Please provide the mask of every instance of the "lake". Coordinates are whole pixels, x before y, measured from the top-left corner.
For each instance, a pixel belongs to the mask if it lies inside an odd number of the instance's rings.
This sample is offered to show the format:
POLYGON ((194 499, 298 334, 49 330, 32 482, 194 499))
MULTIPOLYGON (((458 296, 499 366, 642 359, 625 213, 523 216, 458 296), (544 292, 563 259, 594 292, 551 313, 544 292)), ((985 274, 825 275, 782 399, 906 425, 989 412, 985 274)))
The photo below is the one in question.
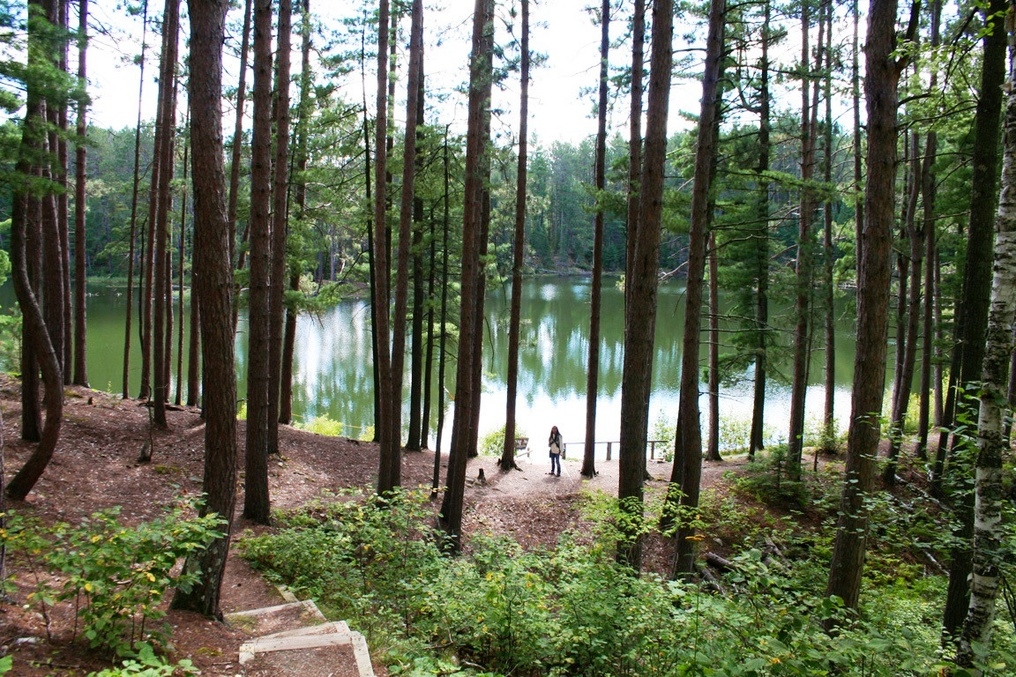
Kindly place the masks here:
MULTIPOLYGON (((531 436, 537 449, 553 424, 559 426, 567 444, 582 447, 585 426, 590 280, 586 278, 539 278, 526 281, 523 291, 517 418, 518 434, 531 436)), ((345 436, 360 437, 373 423, 373 395, 369 306, 365 300, 349 299, 320 316, 299 317, 294 368, 293 408, 298 421, 322 415, 343 424, 345 436)), ((672 431, 677 414, 683 320, 683 282, 667 282, 660 287, 650 410, 650 439, 660 436, 653 431, 659 426, 672 431)), ((125 297, 124 291, 96 286, 88 296, 88 377, 93 388, 119 393, 121 385, 125 297)), ((607 279, 602 290, 602 315, 596 435, 598 443, 619 440, 623 341, 623 295, 613 279, 607 279)), ((504 425, 506 401, 507 345, 510 287, 495 286, 487 295, 480 437, 504 425)), ((721 446, 728 449, 746 443, 751 413, 751 367, 734 383, 720 387, 721 446)), ((854 347, 851 320, 841 321, 837 341, 836 410, 840 431, 845 430, 849 412, 854 347)), ((789 387, 770 377, 766 408, 766 436, 769 443, 786 441, 789 412, 789 387)), ((822 383, 822 350, 814 351, 807 400, 806 428, 817 429, 820 425, 824 395, 822 383)), ((242 313, 237 334, 238 395, 243 398, 247 357, 246 318, 242 313)), ((454 360, 446 366, 446 435, 450 429, 455 383, 454 360)), ((136 335, 132 347, 131 393, 136 395, 140 381, 140 354, 136 335)), ((0 306, 6 311, 14 301, 9 282, 0 289, 0 306)), ((708 403, 703 393, 701 403, 704 423, 708 403)), ((776 365, 788 377, 789 365, 776 365)), ((431 426, 433 448, 436 423, 431 426)))

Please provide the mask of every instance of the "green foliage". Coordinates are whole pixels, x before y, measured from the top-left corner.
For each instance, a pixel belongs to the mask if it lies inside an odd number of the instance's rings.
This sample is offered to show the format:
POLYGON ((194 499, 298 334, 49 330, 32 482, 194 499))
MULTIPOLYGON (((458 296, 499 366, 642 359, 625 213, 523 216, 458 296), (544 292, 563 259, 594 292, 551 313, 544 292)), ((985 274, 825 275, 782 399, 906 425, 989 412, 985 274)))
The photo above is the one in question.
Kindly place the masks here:
MULTIPOLYGON (((506 431, 504 425, 484 435, 480 440, 479 445, 479 451, 480 455, 501 457, 504 449, 505 433, 506 431)), ((528 437, 525 430, 517 427, 515 432, 516 438, 524 438, 528 437)))
POLYGON ((21 326, 22 320, 19 307, 15 304, 9 311, 0 307, 0 369, 9 370, 20 370, 21 344, 21 326))
MULTIPOLYGON (((835 637, 822 630, 823 619, 847 617, 836 600, 823 598, 827 566, 824 553, 790 518, 773 517, 770 512, 703 495, 704 533, 716 532, 717 521, 736 520, 747 540, 775 542, 792 566, 768 551, 750 546, 732 556, 735 568, 722 577, 713 591, 691 582, 667 582, 650 575, 634 575, 614 562, 621 511, 615 501, 600 494, 586 496, 583 516, 597 531, 580 535, 566 533, 552 550, 525 551, 509 538, 475 535, 466 555, 445 559, 422 494, 402 494, 386 500, 370 495, 331 498, 297 512, 279 514, 279 533, 244 537, 239 544, 243 554, 271 576, 317 598, 325 611, 366 632, 394 675, 604 675, 661 677, 675 675, 823 675, 868 676, 927 675, 941 667, 937 619, 942 586, 882 578, 877 604, 865 603, 862 617, 852 617, 835 637)), ((1011 642, 1010 631, 995 643, 1011 642)))
POLYGON ((294 427, 316 434, 325 436, 338 437, 343 434, 343 423, 332 420, 325 414, 320 416, 315 416, 304 422, 298 422, 294 423, 294 427))
POLYGON ((665 411, 661 409, 653 423, 649 436, 651 440, 655 440, 663 442, 658 447, 662 453, 662 458, 667 462, 673 461, 674 455, 674 440, 676 432, 676 421, 671 418, 665 411))
POLYGON ((757 456, 749 465, 747 472, 738 478, 735 485, 738 489, 747 493, 765 504, 796 508, 800 509, 809 504, 810 496, 803 480, 790 480, 788 468, 787 448, 782 445, 770 448, 767 454, 757 456))
POLYGON ((5 674, 12 670, 13 666, 13 656, 5 656, 0 658, 0 675, 5 674))
POLYGON ((159 640, 163 635, 153 624, 165 615, 159 604, 169 588, 189 589, 197 580, 197 574, 173 573, 179 559, 205 547, 223 534, 217 530, 222 523, 218 516, 189 517, 195 510, 194 503, 182 503, 173 508, 162 518, 133 527, 122 526, 117 520, 118 508, 97 512, 77 525, 61 523, 48 527, 11 513, 6 531, 0 532, 0 540, 14 552, 23 553, 35 575, 37 587, 29 596, 32 603, 37 605, 45 618, 55 602, 74 601, 83 634, 90 646, 125 656, 131 655, 142 639, 149 637, 159 640), (55 578, 46 577, 47 572, 57 574, 55 578))
POLYGON ((138 649, 136 657, 124 660, 121 666, 106 669, 99 672, 90 673, 88 677, 178 677, 201 674, 189 659, 183 659, 174 664, 157 655, 151 645, 147 643, 140 643, 138 649))

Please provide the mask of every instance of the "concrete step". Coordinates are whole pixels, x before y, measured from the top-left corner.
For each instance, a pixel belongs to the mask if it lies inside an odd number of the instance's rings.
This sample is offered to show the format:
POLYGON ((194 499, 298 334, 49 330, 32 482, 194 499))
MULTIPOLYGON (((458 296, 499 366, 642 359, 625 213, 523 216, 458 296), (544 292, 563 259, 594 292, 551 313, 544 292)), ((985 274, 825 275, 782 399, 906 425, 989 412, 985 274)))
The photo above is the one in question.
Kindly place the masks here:
POLYGON ((362 634, 351 630, 344 621, 328 622, 311 599, 230 614, 226 616, 226 621, 257 636, 240 646, 239 661, 248 677, 284 677, 290 675, 301 677, 374 677, 366 640, 362 634))

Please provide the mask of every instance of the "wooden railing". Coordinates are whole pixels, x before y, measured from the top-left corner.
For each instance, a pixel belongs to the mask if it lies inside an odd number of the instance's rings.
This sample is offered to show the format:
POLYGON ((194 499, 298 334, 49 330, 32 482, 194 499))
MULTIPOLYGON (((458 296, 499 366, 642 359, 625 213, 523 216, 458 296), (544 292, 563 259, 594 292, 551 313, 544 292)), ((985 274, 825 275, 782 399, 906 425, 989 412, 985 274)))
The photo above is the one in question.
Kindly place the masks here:
MULTIPOLYGON (((656 460, 656 448, 658 444, 661 448, 661 458, 662 458, 669 443, 665 440, 647 440, 647 453, 650 460, 656 460)), ((609 441, 605 442, 594 442, 595 445, 606 445, 606 461, 612 460, 612 452, 614 445, 619 445, 620 441, 609 441)), ((570 443, 564 443, 562 451, 562 458, 567 457, 567 451, 570 443)), ((586 443, 582 442, 575 442, 570 445, 584 450, 585 444, 586 443)))

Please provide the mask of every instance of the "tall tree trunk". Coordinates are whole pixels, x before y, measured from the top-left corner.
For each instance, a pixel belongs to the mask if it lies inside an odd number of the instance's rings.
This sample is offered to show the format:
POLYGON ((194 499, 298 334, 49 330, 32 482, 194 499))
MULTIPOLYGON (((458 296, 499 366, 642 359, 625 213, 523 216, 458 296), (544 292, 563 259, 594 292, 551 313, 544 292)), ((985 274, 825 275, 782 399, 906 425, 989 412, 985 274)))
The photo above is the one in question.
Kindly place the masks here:
POLYGON ((439 516, 439 525, 450 536, 449 547, 457 553, 461 547, 461 531, 466 465, 469 452, 476 442, 470 438, 474 399, 472 393, 474 370, 480 369, 473 349, 482 319, 475 316, 479 283, 483 273, 480 264, 482 221, 483 171, 489 130, 484 124, 484 111, 487 107, 492 71, 493 43, 493 27, 488 19, 493 17, 494 0, 476 0, 474 7, 468 110, 462 243, 459 344, 460 348, 456 377, 456 403, 444 497, 439 516))
POLYGON ((642 134, 641 130, 645 35, 645 0, 635 0, 632 21, 632 57, 630 89, 631 93, 629 120, 629 163, 627 181, 627 193, 626 216, 627 220, 625 282, 625 309, 630 302, 633 283, 634 261, 636 246, 638 240, 640 179, 642 170, 642 134))
POLYGON ((153 264, 153 300, 151 344, 152 354, 154 421, 157 426, 167 427, 166 406, 169 388, 167 366, 170 359, 166 349, 168 305, 167 301, 169 268, 167 262, 169 231, 169 216, 172 201, 170 185, 173 176, 175 123, 175 73, 179 28, 179 0, 167 0, 164 13, 163 30, 165 34, 160 79, 159 116, 164 129, 158 137, 160 146, 155 155, 159 164, 157 193, 154 229, 153 264))
MULTIPOLYGON (((159 88, 154 139, 153 156, 151 164, 146 226, 141 234, 142 242, 142 269, 139 281, 139 322, 141 358, 142 360, 139 399, 149 399, 152 394, 152 382, 151 378, 152 364, 152 339, 154 263, 153 257, 157 219, 159 174, 162 164, 159 154, 163 146, 162 136, 167 133, 162 116, 165 109, 161 104, 166 83, 164 79, 164 68, 160 65, 159 88)), ((167 47, 168 34, 163 20, 162 45, 159 58, 164 64, 167 47)))
POLYGON ((758 163, 755 170, 756 190, 755 212, 758 225, 755 234, 755 300, 754 315, 755 347, 756 351, 753 387, 753 405, 748 457, 753 460, 757 451, 764 448, 765 395, 768 371, 768 351, 769 341, 768 313, 769 260, 770 182, 767 176, 770 169, 771 92, 769 86, 770 69, 769 44, 773 36, 770 28, 771 2, 765 2, 762 32, 760 67, 759 104, 758 163))
MULTIPOLYGON (((54 201, 60 256, 61 275, 60 280, 60 347, 57 352, 61 360, 63 384, 69 385, 72 381, 72 362, 73 356, 72 333, 73 324, 72 311, 69 205, 68 189, 69 159, 67 139, 69 135, 69 113, 67 101, 63 100, 49 109, 56 113, 51 133, 52 140, 51 144, 56 156, 53 177, 59 188, 54 201)), ((69 34, 69 0, 57 0, 57 25, 65 35, 69 34)), ((62 38, 57 60, 57 68, 63 73, 69 73, 68 40, 62 38)))
MULTIPOLYGON (((181 198, 179 228, 178 273, 178 309, 179 323, 177 348, 175 404, 179 407, 182 403, 184 383, 183 372, 184 341, 185 330, 184 311, 185 269, 186 253, 186 239, 187 195, 186 185, 188 179, 189 145, 186 140, 184 144, 183 167, 183 182, 184 186, 181 191, 181 198)), ((189 128, 189 112, 184 126, 189 128)), ((171 301, 172 293, 167 300, 171 301)))
POLYGON ((291 279, 287 267, 286 245, 288 233, 289 195, 290 89, 292 24, 293 7, 292 0, 279 0, 278 34, 275 70, 275 99, 274 103, 275 153, 272 194, 273 204, 271 231, 271 267, 269 291, 269 327, 268 434, 268 453, 279 454, 278 430, 280 409, 281 377, 285 309, 284 296, 291 279))
POLYGON ((192 236, 191 259, 191 287, 189 317, 188 365, 187 388, 187 394, 186 405, 192 407, 197 406, 199 402, 200 386, 200 314, 199 297, 196 292, 199 286, 198 275, 196 268, 196 233, 192 236))
POLYGON ((596 407, 599 378, 600 339, 604 225, 604 207, 602 203, 605 197, 606 123, 608 98, 610 0, 603 0, 600 10, 601 31, 599 81, 597 109, 598 117, 594 156, 594 186, 596 193, 596 209, 594 217, 594 234, 590 307, 589 349, 587 359, 585 441, 581 474, 585 477, 595 477, 596 407))
MULTIPOLYGON (((702 449, 698 396, 701 316, 703 304, 703 286, 713 171, 716 158, 720 111, 719 78, 723 53, 725 0, 711 0, 696 149, 689 236, 689 252, 678 416, 675 439, 675 459, 667 499, 669 515, 674 515, 678 506, 687 511, 697 511, 700 488, 702 449)), ((673 573, 675 577, 690 574, 694 569, 694 520, 679 520, 676 524, 676 549, 673 573)))
POLYGON ((643 519, 643 485, 646 468, 646 448, 658 285, 659 252, 661 235, 662 203, 667 144, 667 122, 671 76, 673 21, 671 0, 664 0, 653 3, 652 39, 644 158, 640 177, 635 249, 626 283, 628 301, 625 314, 625 346, 622 376, 619 474, 618 495, 622 510, 632 516, 631 529, 619 543, 618 560, 634 570, 641 569, 642 549, 637 525, 643 519))
POLYGON ((243 122, 246 98, 246 88, 252 12, 252 0, 245 0, 241 40, 239 72, 233 131, 230 153, 230 168, 227 216, 230 232, 230 259, 234 268, 241 269, 245 266, 235 253, 236 241, 237 210, 239 194, 239 183, 243 141, 243 122))
POLYGON ((507 373, 506 380, 506 411, 504 444, 499 465, 502 470, 519 469, 515 459, 517 385, 519 368, 519 353, 525 234, 528 170, 528 121, 529 87, 531 60, 529 42, 529 0, 521 0, 521 58, 519 120, 519 146, 517 164, 513 241, 512 282, 509 324, 507 373))
MULTIPOLYGON (((479 423, 482 398, 482 378, 483 324, 487 278, 484 265, 480 265, 475 298, 474 317, 479 318, 478 328, 473 337, 473 365, 471 394, 473 398, 468 425, 468 454, 470 458, 478 456, 479 423)), ((484 107, 482 115, 483 123, 484 152, 481 158, 480 221, 480 230, 478 234, 479 250, 478 255, 481 262, 486 261, 489 249, 489 236, 491 217, 491 158, 489 150, 491 135, 491 110, 489 105, 484 107)), ((484 38, 491 44, 486 49, 493 55, 493 31, 494 11, 493 2, 489 2, 485 8, 486 13, 485 23, 491 27, 484 38)), ((494 75, 491 65, 491 72, 485 83, 484 98, 489 102, 491 98, 494 75)))
MULTIPOLYGON (((975 114, 969 223, 967 249, 960 300, 955 311, 954 342, 948 390, 943 412, 942 431, 932 473, 932 490, 941 497, 949 433, 962 405, 971 413, 969 406, 957 401, 956 393, 980 378, 989 303, 994 219, 997 196, 998 153, 1007 37, 1004 30, 994 30, 984 33, 984 52, 981 62, 981 85, 975 114)), ((966 592, 959 591, 955 601, 948 603, 946 628, 950 633, 959 629, 966 611, 966 592)), ((992 0, 984 10, 985 22, 999 26, 1007 6, 1006 0, 992 0)), ((955 583, 965 590, 969 566, 966 573, 958 572, 950 578, 962 577, 964 582, 955 583)))
POLYGON ((142 0, 142 29, 141 52, 139 62, 139 81, 137 103, 137 119, 135 129, 135 138, 129 240, 128 247, 128 263, 126 287, 126 299, 122 386, 122 398, 129 398, 130 355, 133 293, 133 279, 135 263, 135 246, 137 238, 137 218, 140 181, 140 155, 142 120, 142 104, 144 84, 144 71, 146 47, 148 0, 142 0))
MULTIPOLYGON (((83 100, 79 100, 77 105, 75 207, 75 240, 74 353, 73 384, 88 387, 86 353, 86 226, 85 213, 87 152, 86 143, 87 121, 87 106, 83 100)), ((87 40, 88 0, 79 0, 78 57, 78 78, 83 87, 87 80, 87 40)))
MULTIPOLYGON (((823 255, 823 286, 826 311, 824 321, 824 348, 825 352, 824 371, 824 385, 825 393, 823 417, 823 432, 821 446, 828 454, 834 452, 836 445, 835 396, 836 378, 836 327, 834 261, 835 257, 834 238, 834 200, 829 196, 824 204, 823 255)), ((833 26, 833 1, 827 0, 823 3, 823 13, 828 37, 824 51, 825 63, 823 76, 825 104, 823 173, 826 185, 833 185, 832 171, 835 151, 833 135, 834 123, 832 108, 833 50, 831 46, 833 26)))
MULTIPOLYGON (((957 386, 954 390, 960 392, 981 378, 990 296, 990 263, 993 259, 993 231, 998 179, 998 154, 1007 39, 1006 31, 1002 29, 1008 6, 1007 0, 992 0, 985 11, 985 22, 994 24, 995 29, 985 35, 980 96, 975 115, 975 132, 968 241, 960 303, 962 311, 957 313, 955 353, 960 352, 957 386)), ((953 499, 956 519, 960 526, 955 530, 950 557, 950 578, 943 620, 944 637, 948 643, 957 635, 966 616, 970 598, 969 579, 972 572, 972 539, 974 535, 974 493, 964 488, 953 499)), ((950 471, 959 479, 973 474, 971 463, 955 463, 950 471)), ((972 402, 956 400, 955 411, 972 413, 972 402)), ((946 426, 958 419, 945 415, 946 426)), ((966 443, 954 436, 953 444, 966 443)))
POLYGON ((251 159, 251 190, 249 223, 250 241, 250 261, 248 341, 247 411, 245 464, 244 516, 259 523, 268 523, 270 508, 267 469, 267 457, 270 451, 269 432, 269 375, 271 250, 272 246, 270 217, 272 162, 271 154, 272 0, 255 0, 253 45, 254 57, 253 129, 251 159))
POLYGON ((808 2, 801 4, 802 51, 800 64, 801 74, 801 187, 798 219, 797 254, 795 273, 795 293, 793 343, 793 372, 791 386, 790 419, 786 458, 788 475, 792 479, 800 478, 804 439, 804 424, 810 347, 809 328, 813 271, 812 232, 815 204, 814 190, 810 183, 815 179, 816 107, 811 100, 811 85, 813 78, 811 71, 809 35, 811 28, 811 14, 808 2))
MULTIPOLYGON (((39 151, 46 146, 46 102, 36 84, 28 82, 25 118, 15 171, 23 182, 14 192, 11 226, 12 281, 22 314, 26 344, 30 341, 33 355, 29 367, 34 374, 40 368, 45 389, 44 400, 46 415, 36 448, 22 467, 5 487, 6 495, 15 500, 23 500, 41 476, 51 459, 60 435, 63 404, 63 382, 59 357, 49 336, 43 312, 38 303, 38 295, 29 271, 32 245, 38 247, 38 243, 27 242, 33 215, 29 213, 35 200, 30 199, 35 171, 32 160, 43 155, 39 151)), ((54 0, 29 2, 28 47, 29 67, 38 68, 54 56, 46 52, 45 42, 40 38, 50 30, 43 22, 53 23, 56 13, 54 0)), ((37 404, 37 385, 33 397, 37 404)))
MULTIPOLYGON (((43 252, 42 275, 42 308, 47 329, 60 365, 60 382, 64 383, 66 370, 71 366, 65 363, 66 328, 64 320, 66 261, 65 238, 62 230, 65 222, 60 213, 60 202, 54 193, 42 196, 42 242, 43 252)), ((56 132, 50 132, 47 151, 57 162, 45 162, 41 165, 43 181, 60 186, 60 175, 57 136, 56 132)), ((56 106, 47 103, 46 109, 50 127, 54 129, 57 123, 56 106)))
POLYGON ((422 448, 429 448, 430 430, 432 417, 434 368, 435 332, 437 269, 437 221, 432 208, 428 220, 429 252, 427 266, 426 315, 426 333, 425 354, 423 360, 423 396, 421 430, 422 448))
MULTIPOLYGON (((918 438, 915 455, 922 460, 927 460, 927 449, 931 418, 930 414, 933 389, 931 381, 934 346, 934 278, 936 239, 935 210, 936 178, 933 170, 937 152, 937 133, 929 130, 925 145, 925 156, 922 169, 923 230, 925 235, 924 300, 922 309, 923 315, 923 330, 918 431, 918 438)), ((938 45, 936 40, 938 21, 941 11, 941 1, 935 0, 933 44, 938 45)), ((935 87, 937 73, 933 73, 931 81, 935 87)))
POLYGON ((381 467, 389 472, 386 478, 379 478, 379 491, 387 492, 401 485, 401 451, 402 391, 405 357, 408 298, 414 204, 417 134, 423 53, 423 0, 412 0, 412 10, 409 65, 407 84, 407 106, 400 207, 395 296, 392 321, 392 366, 389 417, 385 425, 390 429, 389 446, 381 448, 381 467))
POLYGON ((904 354, 900 362, 895 386, 890 426, 890 448, 887 462, 883 468, 882 479, 885 486, 894 486, 896 480, 897 460, 902 444, 904 425, 914 377, 920 320, 922 265, 925 246, 924 220, 917 226, 917 202, 923 186, 920 146, 917 134, 912 132, 911 155, 911 172, 912 176, 911 197, 906 220, 909 266, 908 294, 904 315, 900 319, 905 320, 898 328, 899 340, 904 346, 904 354))
POLYGON ((444 425, 446 348, 448 315, 447 311, 450 274, 449 265, 450 195, 450 180, 448 144, 448 126, 445 126, 442 154, 443 186, 442 209, 442 268, 440 314, 439 321, 441 328, 438 352, 438 417, 436 434, 432 486, 432 499, 439 488, 440 482, 440 467, 444 425))
POLYGON ((710 231, 708 246, 709 285, 708 360, 708 398, 709 406, 708 417, 709 421, 706 460, 715 461, 722 460, 719 449, 719 394, 720 380, 719 357, 719 322, 720 310, 719 306, 718 257, 715 234, 710 231))
MULTIPOLYGON (((372 195, 372 180, 370 127, 368 115, 366 67, 366 26, 361 33, 361 45, 359 57, 362 91, 362 131, 364 147, 364 190, 365 204, 373 206, 373 210, 365 209, 368 264, 371 332, 373 337, 371 344, 372 357, 373 409, 374 434, 373 441, 380 443, 381 398, 382 394, 380 371, 379 343, 375 338, 380 335, 378 324, 378 310, 380 306, 377 288, 375 282, 378 278, 376 255, 378 244, 378 225, 374 221, 374 214, 377 210, 377 197, 372 195)), ((375 152, 379 152, 380 145, 376 144, 375 152)), ((382 85, 378 82, 379 92, 382 85)))
MULTIPOLYGON (((935 253, 936 247, 935 202, 936 190, 935 163, 938 151, 938 133, 934 129, 929 131, 925 143, 925 160, 920 171, 920 189, 922 193, 925 242, 925 298, 922 321, 924 333, 920 358, 920 404, 917 416, 917 433, 916 456, 923 460, 928 460, 928 438, 930 434, 933 391, 941 391, 941 378, 936 387, 932 387, 932 365, 935 348, 935 253)), ((931 50, 938 50, 941 44, 942 0, 931 0, 931 50)), ((939 78, 938 67, 933 65, 929 87, 933 92, 938 88, 939 78)))
POLYGON ((372 291, 374 320, 375 390, 377 394, 375 432, 380 449, 378 493, 390 490, 389 482, 395 471, 391 467, 397 457, 399 438, 392 439, 391 415, 393 391, 392 386, 393 368, 390 348, 389 283, 389 249, 386 234, 387 180, 388 87, 389 67, 389 0, 379 0, 378 28, 374 179, 375 179, 374 212, 375 235, 373 239, 374 265, 372 291))
MULTIPOLYGON (((305 219, 307 180, 305 176, 308 160, 307 141, 311 102, 310 92, 313 81, 310 61, 311 43, 311 30, 310 0, 301 0, 301 62, 299 114, 296 133, 295 166, 296 174, 293 178, 294 188, 294 201, 297 211, 297 218, 301 220, 305 219)), ((292 420, 292 402, 293 364, 297 324, 297 309, 287 306, 283 339, 279 423, 289 425, 292 420)), ((295 264, 290 272, 290 291, 299 291, 301 271, 295 264)))
POLYGON ((896 125, 898 69, 894 59, 897 0, 874 0, 870 6, 866 46, 865 89, 868 125, 867 178, 865 189, 864 227, 858 245, 859 272, 857 296, 858 321, 851 414, 843 489, 826 593, 841 598, 848 609, 857 609, 868 529, 867 496, 873 490, 885 378, 892 247, 892 230, 895 219, 893 205, 897 134, 896 125))
MULTIPOLYGON (((1008 407, 1007 381, 1012 349, 1012 326, 1016 316, 1016 95, 1009 87, 1006 107, 1002 183, 997 214, 993 284, 981 381, 981 392, 978 421, 978 452, 976 468, 973 549, 970 602, 960 638, 957 664, 968 669, 984 664, 991 645, 992 629, 1001 580, 1001 569, 1008 553, 1003 544, 1003 454, 1009 450, 1008 440, 1002 436, 1004 415, 1008 407)), ((1009 85, 1016 81, 1016 60, 1010 60, 1009 85)))
POLYGON ((233 285, 225 190, 222 129, 221 47, 224 39, 227 0, 188 0, 191 23, 190 58, 191 73, 189 98, 191 106, 192 174, 194 201, 196 262, 200 310, 205 428, 205 459, 202 489, 207 499, 201 510, 202 514, 217 513, 224 521, 223 536, 187 559, 183 571, 199 573, 198 583, 186 592, 178 590, 172 601, 173 608, 196 611, 207 616, 221 617, 219 605, 221 587, 229 545, 229 536, 235 504, 236 463, 236 379, 234 361, 234 331, 232 321, 233 285))
MULTIPOLYGON (((415 451, 420 451, 421 446, 427 446, 426 425, 423 421, 422 411, 424 392, 424 286, 424 199, 416 190, 412 200, 412 337, 411 358, 409 368, 409 433, 405 444, 406 448, 415 451)), ((424 134, 426 91, 424 72, 423 55, 421 55, 420 73, 417 89, 417 135, 422 140, 424 134)), ((424 152, 417 152, 414 174, 418 175, 422 173, 424 168, 424 152)), ((405 95, 412 96, 412 92, 405 95)))

